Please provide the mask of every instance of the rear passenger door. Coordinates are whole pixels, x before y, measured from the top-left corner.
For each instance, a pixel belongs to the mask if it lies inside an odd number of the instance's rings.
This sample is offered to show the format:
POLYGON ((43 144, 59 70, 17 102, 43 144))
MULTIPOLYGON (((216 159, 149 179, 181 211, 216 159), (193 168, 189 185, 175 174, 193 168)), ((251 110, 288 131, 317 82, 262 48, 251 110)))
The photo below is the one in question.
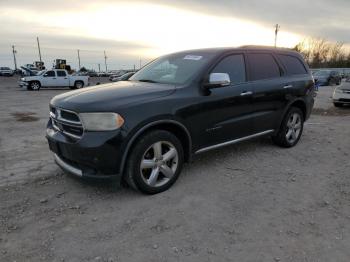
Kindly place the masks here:
POLYGON ((254 109, 253 125, 254 133, 259 133, 276 129, 278 125, 281 115, 286 104, 285 93, 284 87, 285 83, 282 77, 283 70, 272 53, 248 53, 247 57, 249 68, 249 72, 248 76, 253 88, 252 105, 254 109))
POLYGON ((311 78, 309 74, 302 61, 296 56, 291 55, 282 53, 275 54, 284 68, 285 73, 283 79, 283 85, 286 98, 288 101, 292 100, 296 97, 305 95, 305 91, 311 86, 313 85, 311 78), (309 79, 309 81, 305 81, 305 79, 309 79))
POLYGON ((57 70, 57 79, 56 86, 64 87, 69 86, 69 81, 66 71, 62 70, 57 70))

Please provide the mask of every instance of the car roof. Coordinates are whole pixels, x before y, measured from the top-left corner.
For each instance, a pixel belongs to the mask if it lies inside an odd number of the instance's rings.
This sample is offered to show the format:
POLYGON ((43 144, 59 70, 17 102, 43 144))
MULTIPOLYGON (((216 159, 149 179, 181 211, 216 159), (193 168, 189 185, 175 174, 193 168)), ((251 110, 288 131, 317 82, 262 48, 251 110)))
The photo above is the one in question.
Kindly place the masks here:
POLYGON ((299 56, 301 54, 294 50, 287 48, 276 47, 268 46, 248 45, 243 45, 245 46, 235 47, 225 47, 207 48, 199 49, 185 50, 173 53, 173 54, 182 53, 188 53, 192 52, 196 53, 200 52, 209 53, 218 53, 216 54, 224 53, 232 51, 255 51, 261 52, 265 51, 269 52, 286 53, 293 54, 299 56))

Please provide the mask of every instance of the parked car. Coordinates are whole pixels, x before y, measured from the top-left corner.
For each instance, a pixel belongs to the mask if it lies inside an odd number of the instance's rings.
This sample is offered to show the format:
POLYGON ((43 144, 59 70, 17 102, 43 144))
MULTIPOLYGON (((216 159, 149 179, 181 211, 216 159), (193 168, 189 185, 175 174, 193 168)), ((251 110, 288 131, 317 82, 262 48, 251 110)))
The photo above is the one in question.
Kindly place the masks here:
POLYGON ((127 73, 119 77, 112 78, 112 80, 110 81, 115 82, 122 81, 126 81, 136 73, 134 72, 130 72, 128 73, 127 73))
POLYGON ((332 100, 333 98, 333 103, 335 107, 341 107, 345 105, 350 105, 350 80, 349 77, 346 81, 346 84, 336 87, 333 93, 332 100))
POLYGON ((112 79, 119 77, 125 74, 126 73, 128 72, 124 70, 120 70, 118 71, 117 71, 113 73, 109 76, 109 80, 112 81, 112 79))
POLYGON ((15 71, 11 69, 8 67, 0 67, 0 76, 13 76, 15 72, 15 71))
POLYGON ((85 87, 83 86, 88 86, 89 76, 69 75, 67 71, 62 69, 54 69, 52 70, 44 70, 37 74, 37 75, 25 77, 21 78, 19 85, 28 89, 29 90, 39 90, 43 87, 69 87, 72 89, 77 89, 85 87))
POLYGON ((338 71, 326 70, 320 70, 316 72, 315 72, 313 76, 314 76, 316 82, 321 86, 325 86, 332 85, 337 84, 335 85, 340 85, 341 83, 342 78, 338 71))
POLYGON ((146 66, 134 75, 129 80, 62 94, 53 98, 50 102, 50 119, 48 123, 46 137, 57 164, 65 171, 81 177, 90 177, 101 178, 112 177, 125 181, 132 187, 145 193, 152 194, 166 190, 174 184, 180 174, 184 162, 189 162, 194 155, 242 141, 262 136, 270 136, 277 145, 288 148, 296 145, 302 135, 304 121, 309 118, 314 102, 314 82, 308 67, 299 53, 285 49, 244 47, 246 48, 223 48, 186 51, 160 57, 146 66))

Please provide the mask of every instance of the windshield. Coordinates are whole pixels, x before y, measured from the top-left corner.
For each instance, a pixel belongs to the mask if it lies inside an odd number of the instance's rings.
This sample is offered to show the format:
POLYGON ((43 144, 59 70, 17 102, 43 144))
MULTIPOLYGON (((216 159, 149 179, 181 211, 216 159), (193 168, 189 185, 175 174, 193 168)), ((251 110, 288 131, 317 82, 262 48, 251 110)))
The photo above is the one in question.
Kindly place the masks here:
POLYGON ((324 70, 320 71, 318 71, 313 75, 318 76, 328 76, 330 73, 330 71, 324 70))
POLYGON ((201 52, 193 52, 189 53, 179 53, 162 57, 157 59, 146 66, 129 79, 132 81, 149 82, 153 83, 174 84, 184 84, 194 76, 213 56, 213 54, 210 54, 201 52))

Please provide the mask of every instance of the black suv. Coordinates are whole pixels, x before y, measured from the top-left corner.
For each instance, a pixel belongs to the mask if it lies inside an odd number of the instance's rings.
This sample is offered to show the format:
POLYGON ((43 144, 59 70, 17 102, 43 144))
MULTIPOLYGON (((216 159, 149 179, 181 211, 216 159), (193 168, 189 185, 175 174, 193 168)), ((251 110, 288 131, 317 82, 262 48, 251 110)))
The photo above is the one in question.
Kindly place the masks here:
POLYGON ((146 193, 152 194, 161 192, 169 188, 178 178, 184 162, 189 161, 193 155, 234 143, 264 135, 271 136, 275 143, 284 147, 291 147, 297 144, 302 134, 304 121, 309 117, 314 101, 314 82, 310 71, 299 53, 290 50, 259 47, 244 47, 240 48, 223 48, 186 51, 164 56, 151 62, 127 81, 97 86, 65 93, 54 97, 50 103, 50 118, 47 128, 47 138, 56 162, 63 170, 81 177, 116 177, 119 182, 125 181, 132 187, 146 193))

